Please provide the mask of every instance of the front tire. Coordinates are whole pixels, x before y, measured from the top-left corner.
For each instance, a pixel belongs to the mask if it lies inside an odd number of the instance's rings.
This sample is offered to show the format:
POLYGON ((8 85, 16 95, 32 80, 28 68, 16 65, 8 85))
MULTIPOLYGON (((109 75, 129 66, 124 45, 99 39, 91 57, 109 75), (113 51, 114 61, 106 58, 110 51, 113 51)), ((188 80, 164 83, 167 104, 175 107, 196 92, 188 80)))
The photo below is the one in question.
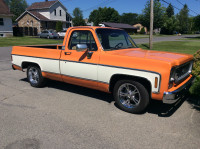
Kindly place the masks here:
POLYGON ((27 78, 29 82, 32 87, 37 87, 35 88, 43 87, 45 83, 45 78, 43 78, 41 71, 39 67, 32 65, 34 66, 29 66, 27 70, 27 78))
POLYGON ((113 92, 116 103, 119 107, 121 109, 124 111, 131 113, 137 114, 143 112, 147 107, 149 103, 149 94, 147 90, 141 83, 130 80, 121 80, 117 82, 114 87, 114 92, 113 92))

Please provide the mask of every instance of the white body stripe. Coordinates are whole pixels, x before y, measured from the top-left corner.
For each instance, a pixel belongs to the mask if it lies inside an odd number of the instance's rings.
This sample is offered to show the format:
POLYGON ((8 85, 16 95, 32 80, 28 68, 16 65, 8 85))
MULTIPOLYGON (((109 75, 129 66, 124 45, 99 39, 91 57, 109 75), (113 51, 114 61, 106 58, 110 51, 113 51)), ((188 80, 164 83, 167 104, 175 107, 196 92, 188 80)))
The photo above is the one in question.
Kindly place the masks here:
POLYGON ((99 65, 95 65, 84 63, 80 63, 65 61, 60 61, 60 64, 61 74, 69 76, 71 76, 79 78, 87 79, 92 80, 96 80, 94 81, 98 80, 97 75, 97 66, 99 65))
POLYGON ((61 68, 61 74, 74 77, 80 78, 97 81, 107 83, 109 84, 111 77, 116 74, 121 74, 135 76, 143 78, 145 78, 149 81, 150 81, 152 89, 152 92, 159 92, 159 83, 161 80, 160 75, 156 73, 131 69, 118 68, 110 66, 95 65, 86 63, 81 63, 65 61, 60 61, 60 66, 59 64, 59 60, 47 59, 31 57, 13 55, 13 64, 20 66, 22 65, 22 62, 31 62, 36 63, 40 66, 42 71, 45 71, 59 74, 61 68), (159 78, 158 79, 158 87, 156 88, 154 87, 155 81, 155 77, 159 78))
POLYGON ((30 62, 37 63, 40 67, 42 71, 45 71, 55 73, 60 73, 59 62, 59 60, 47 59, 37 58, 33 57, 29 57, 23 56, 13 55, 13 64, 15 64, 21 67, 23 61, 24 62, 30 62))
POLYGON ((149 81, 151 82, 152 92, 158 92, 159 90, 159 85, 156 89, 154 86, 155 82, 155 77, 158 77, 158 83, 160 82, 160 78, 159 74, 154 73, 145 71, 142 71, 130 69, 117 68, 113 67, 103 66, 100 65, 98 68, 98 79, 99 81, 109 83, 112 76, 116 74, 122 74, 126 75, 135 76, 143 78, 145 78, 149 81))

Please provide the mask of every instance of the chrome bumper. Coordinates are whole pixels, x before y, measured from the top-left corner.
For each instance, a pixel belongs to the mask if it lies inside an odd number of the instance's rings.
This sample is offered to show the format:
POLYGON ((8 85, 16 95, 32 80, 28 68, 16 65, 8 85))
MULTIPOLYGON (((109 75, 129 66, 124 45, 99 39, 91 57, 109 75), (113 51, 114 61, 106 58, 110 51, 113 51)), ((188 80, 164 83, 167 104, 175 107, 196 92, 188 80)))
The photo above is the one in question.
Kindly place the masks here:
POLYGON ((179 100, 183 94, 187 92, 193 83, 195 78, 194 76, 192 77, 191 78, 191 79, 179 88, 177 90, 170 92, 164 92, 163 101, 163 103, 170 104, 172 104, 179 100))

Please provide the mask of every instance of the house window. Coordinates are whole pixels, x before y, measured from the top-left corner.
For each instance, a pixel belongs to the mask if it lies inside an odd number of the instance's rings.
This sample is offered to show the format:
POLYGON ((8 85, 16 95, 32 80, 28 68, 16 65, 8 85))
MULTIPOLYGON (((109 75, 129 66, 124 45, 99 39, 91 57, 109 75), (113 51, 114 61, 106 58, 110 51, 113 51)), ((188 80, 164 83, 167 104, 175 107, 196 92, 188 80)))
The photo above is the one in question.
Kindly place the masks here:
POLYGON ((56 8, 54 11, 54 15, 56 16, 56 8))
POLYGON ((4 26, 2 25, 4 25, 3 18, 0 18, 0 25, 4 26))
POLYGON ((33 27, 33 21, 31 19, 31 23, 30 21, 31 24, 31 27, 33 27))
POLYGON ((60 16, 62 16, 62 11, 60 9, 60 16))

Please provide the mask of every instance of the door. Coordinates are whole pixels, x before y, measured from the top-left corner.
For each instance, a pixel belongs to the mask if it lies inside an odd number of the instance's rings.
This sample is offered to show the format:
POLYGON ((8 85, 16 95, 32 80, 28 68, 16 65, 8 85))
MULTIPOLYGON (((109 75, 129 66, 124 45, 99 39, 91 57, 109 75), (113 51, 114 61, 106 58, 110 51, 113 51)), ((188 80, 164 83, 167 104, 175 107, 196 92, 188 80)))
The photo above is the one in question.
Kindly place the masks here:
POLYGON ((65 49, 61 55, 60 67, 63 81, 74 84, 92 88, 96 88, 97 86, 97 69, 99 60, 100 50, 99 50, 93 35, 94 34, 92 29, 76 30, 73 29, 69 31, 69 35, 68 39, 70 39, 66 42, 65 49), (84 49, 80 49, 81 46, 84 49))

